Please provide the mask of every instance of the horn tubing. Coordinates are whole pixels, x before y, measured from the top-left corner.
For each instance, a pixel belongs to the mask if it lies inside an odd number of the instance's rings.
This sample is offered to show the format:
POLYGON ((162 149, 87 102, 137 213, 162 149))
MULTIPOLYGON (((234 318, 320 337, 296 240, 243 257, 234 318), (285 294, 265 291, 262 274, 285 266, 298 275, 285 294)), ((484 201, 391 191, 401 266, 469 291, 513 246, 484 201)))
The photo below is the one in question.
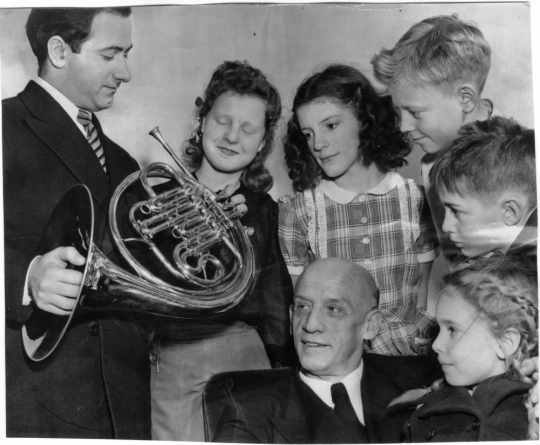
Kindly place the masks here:
MULTIPOLYGON (((92 242, 93 224, 92 196, 86 186, 78 185, 69 190, 52 211, 39 244, 47 251, 59 245, 77 245, 77 238, 68 238, 82 235, 81 231, 68 228, 76 220, 79 227, 86 227, 90 238, 83 249, 88 253, 84 271, 84 277, 75 308, 68 317, 56 316, 51 319, 36 317, 27 321, 23 327, 23 342, 28 356, 34 361, 40 361, 51 355, 61 340, 73 318, 89 311, 116 309, 136 311, 168 317, 187 319, 212 318, 232 308, 242 300, 251 287, 255 273, 254 252, 248 236, 237 218, 232 220, 217 201, 216 195, 196 180, 164 140, 157 126, 149 133, 159 141, 179 166, 180 172, 163 163, 152 164, 126 177, 113 193, 109 208, 109 223, 112 237, 119 251, 135 273, 130 273, 111 262, 92 242), (140 181, 152 201, 162 203, 166 210, 165 221, 173 214, 174 228, 186 223, 193 233, 191 237, 183 236, 184 240, 176 245, 174 258, 177 266, 172 274, 188 285, 185 289, 171 284, 155 276, 138 262, 127 248, 126 243, 145 243, 159 258, 166 269, 172 266, 151 239, 139 231, 141 238, 121 237, 116 213, 120 198, 136 181, 140 181), (209 254, 209 248, 216 243, 221 243, 234 255, 228 260, 227 268, 207 280, 187 270, 191 267, 187 260, 189 255, 203 265, 208 261, 217 270, 224 267, 217 258, 209 254), (160 177, 176 180, 182 191, 173 190, 157 196, 148 182, 148 177, 160 177), (184 213, 185 198, 178 198, 177 193, 184 193, 191 205, 184 213), (50 234, 63 232, 67 235, 60 239, 53 239, 50 234), (194 220, 185 220, 188 213, 196 215, 194 220), (185 245, 190 251, 181 251, 185 245), (214 278, 221 275, 220 281, 214 278), (64 218, 69 212, 69 219, 64 218)), ((135 229, 139 223, 136 219, 132 208, 127 216, 135 229)), ((161 216, 151 216, 150 224, 162 221, 161 216)), ((162 210, 151 209, 151 213, 162 210)), ((145 205, 144 201, 135 205, 145 205)))

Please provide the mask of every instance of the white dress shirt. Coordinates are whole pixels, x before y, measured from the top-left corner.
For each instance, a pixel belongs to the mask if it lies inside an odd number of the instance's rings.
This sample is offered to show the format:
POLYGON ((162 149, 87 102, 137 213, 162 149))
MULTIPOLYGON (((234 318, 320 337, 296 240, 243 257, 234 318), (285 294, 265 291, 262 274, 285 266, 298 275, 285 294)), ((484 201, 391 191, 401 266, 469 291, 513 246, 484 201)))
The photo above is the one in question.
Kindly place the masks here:
MULTIPOLYGON (((360 384, 363 372, 363 361, 361 361, 360 366, 341 380, 347 390, 351 403, 360 422, 365 425, 362 401, 361 398, 361 393, 360 384)), ((320 379, 309 377, 302 372, 300 372, 300 377, 303 382, 307 384, 324 403, 333 409, 334 408, 334 404, 332 400, 331 389, 332 385, 340 382, 330 382, 320 379)))

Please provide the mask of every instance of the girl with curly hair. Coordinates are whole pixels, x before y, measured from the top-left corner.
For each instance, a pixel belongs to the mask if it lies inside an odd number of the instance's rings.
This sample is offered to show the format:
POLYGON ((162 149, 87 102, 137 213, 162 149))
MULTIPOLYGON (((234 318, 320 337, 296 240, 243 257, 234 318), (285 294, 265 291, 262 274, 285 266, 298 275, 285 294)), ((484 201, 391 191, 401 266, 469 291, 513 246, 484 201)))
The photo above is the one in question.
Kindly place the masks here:
POLYGON ((537 372, 528 378, 521 371, 523 361, 538 354, 538 298, 537 287, 515 262, 501 256, 483 259, 445 276, 436 307, 436 318, 441 330, 433 345, 433 349, 437 354, 445 376, 426 388, 408 391, 390 405, 404 408, 410 404, 419 406, 404 427, 405 438, 411 442, 455 442, 538 439, 538 423, 531 400, 530 390, 537 379, 537 372))
POLYGON ((244 226, 253 228, 254 232, 250 237, 255 256, 256 278, 251 290, 235 308, 209 321, 159 321, 156 325, 152 348, 156 366, 152 371, 151 385, 152 407, 152 439, 201 442, 205 441, 202 405, 202 395, 205 384, 213 374, 221 372, 260 369, 292 364, 295 356, 289 329, 288 308, 292 301, 292 283, 279 249, 277 230, 278 207, 267 192, 272 185, 272 178, 264 164, 272 148, 275 129, 281 113, 281 104, 278 92, 261 71, 250 66, 247 62, 226 61, 216 69, 205 91, 204 99, 197 98, 196 127, 183 155, 199 181, 216 193, 231 184, 245 198, 249 211, 241 220, 244 226))
POLYGON ((433 317, 426 312, 428 276, 434 259, 436 238, 422 188, 396 173, 395 169, 404 165, 411 148, 399 130, 390 98, 379 95, 361 72, 351 66, 332 65, 303 81, 296 93, 284 143, 286 162, 296 195, 281 197, 279 231, 281 249, 293 279, 314 259, 336 256, 352 260, 364 267, 372 274, 380 290, 380 307, 384 319, 379 335, 371 341, 369 352, 391 355, 418 355, 429 341, 434 323, 433 317))

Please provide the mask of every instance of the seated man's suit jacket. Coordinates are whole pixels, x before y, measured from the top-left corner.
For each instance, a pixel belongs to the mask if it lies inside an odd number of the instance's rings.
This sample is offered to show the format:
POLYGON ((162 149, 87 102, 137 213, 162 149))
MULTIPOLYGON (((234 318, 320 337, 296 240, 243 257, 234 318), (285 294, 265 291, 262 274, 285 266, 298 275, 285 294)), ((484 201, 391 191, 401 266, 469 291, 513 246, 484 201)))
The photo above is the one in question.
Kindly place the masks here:
MULTIPOLYGON (((75 184, 84 183, 89 189, 93 199, 95 215, 94 240, 100 250, 114 262, 118 262, 119 256, 109 236, 107 214, 111 194, 125 177, 138 169, 138 164, 127 152, 105 136, 95 116, 94 121, 105 154, 108 176, 103 170, 87 139, 62 107, 38 84, 31 81, 20 95, 2 101, 5 252, 6 361, 6 423, 8 436, 37 437, 125 438, 150 439, 149 363, 144 329, 136 319, 123 313, 100 313, 74 319, 61 343, 51 356, 40 362, 33 362, 26 357, 21 340, 21 325, 40 310, 33 305, 22 305, 25 277, 44 226, 57 201, 75 184)), ((126 213, 128 203, 123 201, 120 212, 126 213)))
MULTIPOLYGON (((332 410, 301 380, 297 369, 283 369, 229 373, 232 378, 223 377, 219 379, 225 399, 216 402, 225 404, 214 435, 208 439, 218 442, 249 443, 350 443, 350 438, 341 432, 332 410)), ((367 353, 364 357, 364 368, 361 384, 361 392, 368 443, 394 443, 400 441, 402 428, 412 411, 404 410, 388 413, 386 409, 390 401, 407 390, 431 384, 440 374, 440 368, 437 363, 422 356, 406 357, 393 357, 367 353)))

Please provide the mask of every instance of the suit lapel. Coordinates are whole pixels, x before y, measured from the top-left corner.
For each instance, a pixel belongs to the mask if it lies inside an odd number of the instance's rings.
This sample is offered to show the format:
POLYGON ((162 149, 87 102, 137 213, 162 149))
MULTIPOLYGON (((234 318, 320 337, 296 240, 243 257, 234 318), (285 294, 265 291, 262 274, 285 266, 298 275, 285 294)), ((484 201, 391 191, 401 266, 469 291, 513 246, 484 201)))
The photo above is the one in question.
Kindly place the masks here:
MULTIPOLYGON (((301 388, 299 384, 300 380, 298 374, 298 370, 294 370, 294 376, 290 383, 288 397, 285 398, 286 404, 283 414, 280 416, 273 416, 269 418, 276 430, 274 435, 283 437, 283 443, 309 443, 310 439, 309 429, 309 425, 306 420, 304 404, 304 396, 301 388)), ((274 442, 279 443, 275 436, 274 442)))
POLYGON ((59 157, 66 166, 80 182, 88 186, 96 202, 106 211, 108 205, 108 199, 110 194, 108 180, 96 156, 88 142, 82 133, 65 111, 43 88, 31 81, 20 95, 21 99, 32 113, 34 117, 27 117, 26 121, 30 128, 45 145, 59 157))
POLYGON ((293 443, 349 443, 351 438, 340 433, 341 427, 331 408, 326 405, 300 378, 297 370, 292 382, 287 400, 287 405, 282 416, 274 416, 269 419, 276 429, 276 433, 284 439, 284 442, 293 443))

